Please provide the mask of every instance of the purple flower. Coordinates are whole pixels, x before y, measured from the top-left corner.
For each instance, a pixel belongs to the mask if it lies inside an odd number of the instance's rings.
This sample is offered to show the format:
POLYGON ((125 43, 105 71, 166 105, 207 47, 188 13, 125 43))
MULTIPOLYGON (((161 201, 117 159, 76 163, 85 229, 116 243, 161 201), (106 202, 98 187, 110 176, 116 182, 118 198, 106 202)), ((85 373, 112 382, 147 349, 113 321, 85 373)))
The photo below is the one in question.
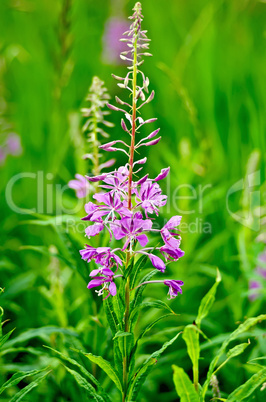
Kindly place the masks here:
POLYGON ((164 226, 161 230, 161 234, 166 246, 173 249, 178 249, 180 245, 180 238, 176 239, 175 236, 179 235, 174 232, 172 232, 172 230, 176 230, 178 225, 179 225, 182 217, 180 216, 173 216, 164 226))
POLYGON ((92 259, 95 260, 96 264, 99 264, 108 269, 111 269, 115 264, 118 270, 119 265, 122 266, 122 261, 113 251, 110 247, 101 247, 95 248, 88 245, 86 245, 86 248, 80 251, 81 256, 83 260, 87 261, 89 263, 92 259))
POLYGON ((89 289, 103 285, 104 285, 100 291, 96 291, 98 294, 98 296, 102 295, 105 289, 109 290, 109 292, 106 298, 110 296, 110 295, 115 296, 117 291, 116 286, 113 280, 114 280, 114 273, 109 269, 104 268, 106 269, 100 270, 96 270, 91 273, 91 276, 94 276, 94 280, 93 278, 88 284, 87 288, 89 289), (99 276, 99 277, 95 276, 95 272, 97 274, 102 271, 103 276, 99 276))
POLYGON ((98 235, 104 228, 104 225, 102 221, 100 221, 90 226, 85 229, 85 233, 88 238, 98 235))
POLYGON ((264 252, 260 253, 258 257, 259 265, 258 267, 257 265, 256 272, 264 279, 266 279, 266 249, 264 252))
POLYGON ((161 195, 162 191, 160 187, 157 183, 152 183, 152 180, 148 180, 141 184, 141 188, 138 195, 136 198, 137 202, 138 200, 138 205, 141 205, 144 209, 147 217, 147 213, 153 214, 151 213, 155 212, 158 217, 158 207, 164 206, 165 205, 167 200, 167 196, 165 195, 161 195))
POLYGON ((142 286, 143 285, 147 285, 153 283, 163 283, 169 287, 169 291, 170 299, 175 298, 178 294, 178 293, 182 294, 182 291, 181 286, 184 284, 183 281, 179 280, 165 279, 167 280, 153 280, 144 282, 137 286, 138 287, 142 286))
POLYGON ((126 197, 128 178, 129 172, 127 167, 121 166, 118 170, 113 172, 113 173, 107 175, 102 179, 105 184, 101 185, 101 187, 109 190, 112 192, 116 192, 121 196, 125 195, 124 196, 125 199, 126 197))
POLYGON ((91 218, 92 221, 99 218, 104 216, 107 215, 106 219, 108 220, 110 218, 113 222, 116 218, 115 212, 116 213, 117 212, 121 217, 124 216, 131 216, 132 212, 125 208, 121 199, 117 193, 114 193, 110 192, 108 193, 96 194, 92 197, 94 198, 99 202, 104 204, 106 205, 100 205, 97 209, 93 214, 91 218))
POLYGON ((111 17, 106 21, 104 33, 103 38, 103 52, 102 57, 104 62, 112 64, 121 64, 120 53, 126 49, 126 45, 122 42, 120 40, 124 32, 124 31, 128 29, 128 23, 125 19, 116 17, 111 17))
POLYGON ((175 298, 178 294, 178 293, 182 294, 182 291, 181 286, 184 284, 183 281, 179 280, 165 280, 164 283, 166 285, 169 287, 169 293, 170 299, 175 298))
MULTIPOLYGON (((164 255, 166 259, 172 261, 170 260, 176 261, 180 258, 183 257, 185 253, 179 248, 174 248, 168 247, 165 245, 161 247, 160 248, 160 252, 164 255)), ((180 241, 179 242, 180 244, 180 241)))
POLYGON ((7 152, 10 154, 14 156, 19 156, 22 152, 21 141, 19 135, 18 135, 15 133, 10 133, 7 138, 6 142, 7 148, 7 152))
POLYGON ((152 254, 148 254, 148 258, 149 257, 152 264, 155 268, 162 272, 164 272, 166 268, 166 267, 163 261, 158 257, 152 254))
POLYGON ((76 193, 77 198, 85 198, 92 188, 89 183, 87 179, 83 176, 79 174, 76 174, 75 176, 76 180, 70 180, 68 184, 69 188, 74 189, 76 193))
POLYGON ((148 239, 146 235, 141 232, 145 231, 149 231, 152 227, 152 221, 148 219, 144 220, 138 217, 134 216, 130 218, 123 218, 119 221, 115 221, 111 226, 112 231, 114 236, 117 241, 125 237, 127 237, 126 241, 123 247, 124 251, 130 244, 130 248, 132 248, 133 243, 136 239, 142 247, 145 247, 148 242, 148 239))
POLYGON ((262 285, 260 281, 255 280, 251 280, 250 282, 249 280, 249 288, 250 292, 249 297, 250 301, 252 301, 256 300, 259 296, 259 291, 262 287, 262 285))

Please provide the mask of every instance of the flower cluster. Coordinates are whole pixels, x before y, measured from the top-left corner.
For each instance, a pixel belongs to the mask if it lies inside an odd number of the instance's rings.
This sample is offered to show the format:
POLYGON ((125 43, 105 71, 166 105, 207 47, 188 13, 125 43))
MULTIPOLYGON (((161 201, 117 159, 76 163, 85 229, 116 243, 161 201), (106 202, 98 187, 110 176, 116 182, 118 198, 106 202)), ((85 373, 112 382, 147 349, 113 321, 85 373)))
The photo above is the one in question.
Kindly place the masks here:
MULTIPOLYGON (((134 151, 143 146, 151 146, 157 144, 161 138, 157 136, 159 129, 154 130, 146 137, 136 141, 136 137, 143 126, 154 122, 158 119, 153 118, 145 121, 137 114, 142 106, 154 99, 154 90, 149 94, 149 80, 138 67, 143 63, 142 56, 152 56, 147 51, 149 47, 149 39, 141 28, 142 16, 140 3, 136 3, 132 17, 128 17, 133 21, 128 31, 124 33, 124 39, 129 49, 121 54, 122 59, 132 63, 125 78, 114 76, 119 82, 117 86, 129 90, 132 98, 132 105, 116 97, 119 107, 110 104, 106 105, 112 110, 121 112, 126 116, 121 121, 122 129, 130 136, 130 145, 121 140, 115 140, 100 146, 100 149, 110 152, 119 151, 125 153, 129 159, 128 163, 108 173, 99 174, 92 177, 87 176, 89 183, 99 183, 100 192, 93 196, 96 202, 90 202, 85 205, 86 216, 82 219, 91 223, 84 232, 88 238, 98 235, 106 228, 111 238, 122 242, 121 246, 112 250, 108 247, 94 248, 88 245, 80 252, 83 259, 89 262, 94 259, 99 268, 91 272, 92 280, 88 283, 88 288, 104 286, 98 294, 102 294, 104 288, 108 290, 107 296, 116 294, 115 278, 122 277, 130 261, 140 255, 145 255, 156 269, 162 273, 166 271, 166 266, 169 261, 176 261, 185 254, 180 248, 181 237, 177 230, 181 220, 181 216, 174 216, 160 229, 153 228, 153 220, 159 213, 159 208, 166 204, 167 196, 162 194, 159 182, 169 175, 170 167, 162 169, 158 176, 153 179, 147 174, 141 177, 140 173, 147 159, 145 158, 134 161, 134 151), (162 241, 162 245, 154 247, 148 247, 150 234, 160 234, 162 241), (125 259, 121 260, 117 253, 124 253, 125 259), (141 79, 141 85, 137 84, 141 79), (115 274, 120 270, 121 274, 115 274)), ((176 297, 178 293, 182 293, 181 287, 184 282, 177 280, 162 280, 151 281, 147 283, 162 283, 169 287, 170 298, 176 297)), ((143 282, 140 286, 148 282, 143 282)))
MULTIPOLYGON (((82 114, 86 121, 82 129, 87 138, 88 148, 89 152, 84 155, 82 159, 90 159, 92 166, 91 171, 93 175, 98 175, 102 169, 110 167, 115 163, 114 158, 100 164, 100 160, 102 156, 99 152, 100 141, 99 140, 99 135, 105 138, 109 138, 109 134, 105 131, 105 127, 113 127, 112 123, 106 120, 106 116, 111 113, 107 110, 104 110, 110 97, 107 90, 104 86, 104 82, 100 80, 97 76, 94 76, 86 99, 89 103, 89 107, 81 109, 82 114)), ((76 191, 77 198, 85 198, 89 193, 93 193, 97 190, 85 177, 80 174, 76 174, 74 180, 69 181, 68 186, 76 191)))

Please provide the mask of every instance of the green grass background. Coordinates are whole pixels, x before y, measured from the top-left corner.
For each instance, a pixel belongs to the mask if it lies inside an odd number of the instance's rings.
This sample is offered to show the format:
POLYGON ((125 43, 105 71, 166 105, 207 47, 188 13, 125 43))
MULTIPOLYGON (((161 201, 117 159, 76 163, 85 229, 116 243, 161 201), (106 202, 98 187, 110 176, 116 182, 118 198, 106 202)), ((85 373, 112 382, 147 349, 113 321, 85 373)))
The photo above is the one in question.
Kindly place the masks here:
MULTIPOLYGON (((182 325, 194 322, 201 299, 212 284, 218 266, 224 279, 218 290, 217 300, 209 316, 203 323, 203 331, 211 338, 217 339, 217 344, 245 318, 265 312, 265 295, 252 303, 248 298, 248 280, 252 277, 258 254, 264 247, 254 239, 261 232, 244 227, 233 219, 226 209, 226 194, 232 185, 255 171, 260 171, 260 185, 253 188, 261 193, 260 203, 265 206, 265 174, 266 152, 265 119, 266 3, 257 0, 176 1, 143 0, 144 28, 148 29, 153 57, 146 60, 142 68, 156 93, 155 99, 143 112, 143 117, 157 117, 162 136, 160 145, 142 151, 141 156, 149 156, 145 170, 154 178, 163 167, 171 166, 170 180, 161 185, 169 198, 169 207, 163 207, 161 220, 183 211, 183 221, 188 225, 194 222, 211 223, 211 234, 196 230, 184 231, 182 245, 186 253, 184 258, 169 267, 169 276, 184 280, 183 295, 171 302, 171 307, 181 316, 164 320, 152 330, 148 340, 142 343, 141 350, 145 355, 152 352, 182 325), (175 199, 176 189, 183 184, 189 184, 199 192, 199 186, 208 186, 203 194, 202 210, 199 209, 199 198, 192 197, 189 188, 179 193, 186 197, 175 199)), ((102 37, 105 24, 112 11, 110 0, 68 0, 1 0, 0 5, 0 59, 2 68, 0 87, 7 103, 5 118, 14 125, 14 130, 21 135, 23 154, 18 158, 9 157, 1 169, 1 244, 0 286, 6 289, 0 301, 9 322, 4 325, 4 332, 16 327, 10 352, 0 355, 0 372, 3 380, 18 370, 40 368, 49 363, 54 370, 42 384, 29 395, 27 401, 46 401, 85 400, 84 396, 55 357, 43 348, 43 343, 67 352, 72 345, 110 357, 110 335, 106 335, 104 325, 99 325, 97 315, 101 309, 101 301, 86 288, 89 269, 79 261, 78 250, 84 242, 84 236, 74 228, 69 239, 62 226, 46 221, 39 225, 27 222, 39 218, 28 214, 22 215, 11 210, 5 199, 5 187, 13 176, 22 172, 44 172, 44 183, 39 192, 35 180, 28 178, 18 181, 13 188, 13 197, 17 205, 23 208, 36 208, 38 197, 47 196, 47 184, 53 187, 53 205, 50 218, 56 214, 59 203, 55 185, 63 186, 78 172, 84 174, 89 169, 81 159, 83 148, 80 130, 80 110, 93 76, 97 75, 104 80, 112 98, 120 92, 110 74, 125 75, 125 66, 103 64, 102 59, 102 37), (43 330, 43 326, 56 327, 58 332, 43 330), (38 328, 37 336, 28 332, 32 328, 38 328), (24 249, 30 245, 37 249, 24 249), (62 327, 70 331, 63 334, 62 327)), ((145 385, 139 400, 147 401, 159 395, 161 401, 177 400, 172 380, 171 364, 182 365, 190 375, 191 368, 184 343, 180 338, 160 360, 145 385)), ((252 368, 244 363, 249 359, 266 353, 265 340, 255 332, 250 347, 243 358, 233 360, 219 375, 221 390, 227 394, 251 376, 252 368)), ((229 204, 232 211, 246 212, 249 208, 246 190, 232 196, 229 204)), ((204 380, 209 359, 215 354, 215 344, 204 343, 200 377, 204 380)), ((123 137, 118 114, 113 112, 111 119, 117 126, 109 132, 112 139, 123 137)), ((150 286, 145 297, 166 299, 166 289, 150 286)), ((64 205, 70 208, 77 206, 73 190, 65 190, 64 205)), ((149 320, 161 314, 157 311, 148 311, 138 324, 141 329, 149 320)), ((134 2, 128 1, 119 8, 124 15, 130 15, 134 2)), ((12 388, 3 400, 8 401, 16 390, 12 388)), ((97 371, 98 376, 109 389, 109 382, 97 371)), ((75 218, 83 216, 81 203, 75 218)), ((265 400, 258 391, 253 400, 265 400)), ((118 155, 117 166, 127 161, 118 155)), ((45 200, 43 213, 47 214, 47 204, 45 200)))

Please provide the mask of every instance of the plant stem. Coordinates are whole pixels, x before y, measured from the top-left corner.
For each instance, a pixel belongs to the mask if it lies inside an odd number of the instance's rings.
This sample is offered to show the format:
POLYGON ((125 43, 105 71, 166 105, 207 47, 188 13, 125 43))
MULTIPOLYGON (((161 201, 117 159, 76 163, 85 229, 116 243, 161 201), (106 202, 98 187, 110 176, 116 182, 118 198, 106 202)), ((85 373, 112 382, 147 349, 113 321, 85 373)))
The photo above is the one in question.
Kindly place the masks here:
POLYGON ((128 208, 131 209, 132 207, 131 201, 132 189, 132 182, 133 168, 135 143, 136 125, 136 97, 137 75, 137 35, 134 44, 134 51, 133 72, 133 87, 132 98, 133 96, 132 103, 132 121, 131 142, 130 148, 129 169, 128 194, 128 208))
MULTIPOLYGON (((137 40, 138 38, 136 33, 134 44, 133 74, 133 79, 132 90, 133 88, 132 97, 132 120, 131 143, 130 147, 129 168, 128 191, 128 209, 131 210, 132 206, 131 197, 132 199, 132 181, 133 171, 134 155, 135 145, 136 123, 136 98, 137 76, 137 40)), ((128 275, 127 281, 125 287, 125 314, 124 318, 125 322, 125 332, 129 332, 129 321, 130 299, 130 280, 128 275)), ((126 398, 128 375, 128 359, 127 354, 125 349, 125 354, 123 358, 123 385, 124 389, 123 396, 123 402, 126 402, 126 398)), ((127 253, 126 269, 128 269, 129 262, 131 257, 129 250, 127 253)), ((124 337, 124 342, 128 342, 127 341, 124 337)))

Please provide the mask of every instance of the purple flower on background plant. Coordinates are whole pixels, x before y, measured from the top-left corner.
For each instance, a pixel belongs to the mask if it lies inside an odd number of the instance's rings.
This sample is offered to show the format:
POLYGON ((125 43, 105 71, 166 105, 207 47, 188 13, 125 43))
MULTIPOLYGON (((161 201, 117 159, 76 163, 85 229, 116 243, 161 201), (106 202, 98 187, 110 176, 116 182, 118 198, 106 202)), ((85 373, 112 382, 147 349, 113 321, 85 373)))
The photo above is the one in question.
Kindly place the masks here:
POLYGON ((178 294, 178 293, 182 294, 182 291, 181 286, 184 284, 183 281, 179 280, 165 280, 164 283, 166 285, 169 287, 169 293, 170 299, 175 298, 178 294))
POLYGON ((121 64, 120 53, 126 50, 126 46, 120 39, 125 31, 127 30, 129 25, 127 20, 123 18, 115 17, 110 17, 105 24, 105 28, 102 41, 103 41, 103 50, 102 57, 104 62, 110 64, 121 64))
POLYGON ((263 281, 265 281, 266 277, 266 250, 263 251, 263 252, 259 254, 258 259, 258 263, 260 264, 256 267, 255 272, 256 274, 255 278, 250 280, 249 283, 249 299, 252 301, 256 300, 260 295, 260 291, 263 287, 263 281))
POLYGON ((20 136, 15 133, 10 133, 7 138, 6 142, 7 146, 7 152, 10 154, 14 156, 18 156, 21 155, 22 151, 21 142, 20 136))
POLYGON ((266 249, 265 251, 260 254, 259 253, 258 260, 259 264, 256 269, 256 272, 264 279, 266 279, 266 249))
POLYGON ((259 291, 262 287, 262 285, 260 281, 255 280, 251 280, 250 282, 249 280, 249 291, 250 289, 249 299, 252 301, 256 300, 259 296, 259 291))
POLYGON ((6 155, 5 148, 1 146, 0 147, 0 164, 4 164, 5 160, 6 160, 6 155))
POLYGON ((92 187, 91 186, 87 179, 83 176, 79 174, 76 174, 75 177, 77 179, 73 180, 70 180, 68 183, 68 187, 75 190, 77 198, 85 198, 89 193, 92 187))
POLYGON ((6 158, 8 155, 17 156, 21 155, 22 151, 21 140, 18 134, 14 133, 8 133, 5 139, 3 144, 0 147, 0 165, 4 165, 6 158))

